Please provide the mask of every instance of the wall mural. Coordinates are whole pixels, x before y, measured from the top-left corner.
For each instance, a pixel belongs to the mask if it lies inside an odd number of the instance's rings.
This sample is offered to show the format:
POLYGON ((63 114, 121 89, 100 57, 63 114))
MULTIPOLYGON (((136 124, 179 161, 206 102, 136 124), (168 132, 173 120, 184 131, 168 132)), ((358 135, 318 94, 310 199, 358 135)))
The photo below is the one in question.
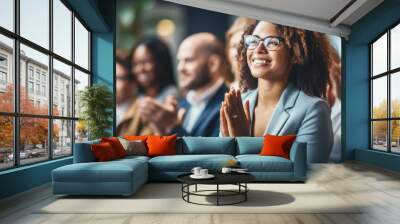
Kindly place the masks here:
POLYGON ((338 37, 268 22, 233 16, 161 1, 127 1, 118 3, 116 83, 117 89, 117 135, 148 135, 146 134, 189 136, 262 136, 267 134, 278 135, 295 135, 298 141, 307 142, 309 154, 317 161, 336 161, 340 159, 341 141, 341 39, 338 37))

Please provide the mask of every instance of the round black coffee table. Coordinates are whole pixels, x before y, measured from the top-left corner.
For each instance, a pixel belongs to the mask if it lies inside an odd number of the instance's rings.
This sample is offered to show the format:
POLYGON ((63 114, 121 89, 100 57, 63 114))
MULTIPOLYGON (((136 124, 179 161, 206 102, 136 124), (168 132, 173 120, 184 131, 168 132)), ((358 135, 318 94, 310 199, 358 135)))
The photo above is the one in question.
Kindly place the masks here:
POLYGON ((249 190, 246 184, 255 180, 255 178, 253 175, 246 173, 231 173, 225 174, 219 173, 213 174, 215 177, 211 179, 194 179, 190 177, 191 173, 179 175, 177 178, 182 184, 182 199, 189 203, 203 205, 217 205, 217 206, 238 204, 247 200, 247 193, 249 190), (216 197, 216 204, 207 204, 197 203, 190 200, 190 196, 216 197), (221 197, 231 197, 234 196, 241 196, 240 200, 229 203, 220 203, 221 197), (198 190, 196 185, 216 185, 216 190, 198 190), (237 190, 228 190, 220 189, 220 185, 234 185, 238 186, 237 190), (194 186, 192 185, 196 186, 194 191, 190 191, 190 186, 194 186), (205 194, 210 192, 215 192, 215 194, 205 194))

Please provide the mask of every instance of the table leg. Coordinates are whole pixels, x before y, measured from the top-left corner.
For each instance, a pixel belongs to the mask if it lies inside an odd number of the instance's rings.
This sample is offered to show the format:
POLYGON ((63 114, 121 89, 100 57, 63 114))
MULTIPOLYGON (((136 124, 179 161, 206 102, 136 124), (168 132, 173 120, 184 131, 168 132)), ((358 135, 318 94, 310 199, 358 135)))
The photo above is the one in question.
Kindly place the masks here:
POLYGON ((195 184, 195 192, 197 192, 198 191, 197 184, 195 184))
POLYGON ((245 184, 245 201, 247 201, 247 191, 248 193, 247 185, 247 181, 245 184))
POLYGON ((219 184, 217 184, 217 206, 219 206, 219 184))

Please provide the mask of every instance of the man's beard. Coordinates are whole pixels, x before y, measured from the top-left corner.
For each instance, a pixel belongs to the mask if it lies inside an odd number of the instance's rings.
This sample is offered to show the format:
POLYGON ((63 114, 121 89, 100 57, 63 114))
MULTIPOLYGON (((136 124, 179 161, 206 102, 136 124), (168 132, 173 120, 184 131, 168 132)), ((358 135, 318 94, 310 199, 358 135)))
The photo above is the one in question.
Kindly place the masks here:
POLYGON ((185 88, 188 90, 196 90, 205 86, 211 82, 212 78, 211 79, 211 74, 207 66, 203 66, 201 70, 197 75, 195 79, 185 88))

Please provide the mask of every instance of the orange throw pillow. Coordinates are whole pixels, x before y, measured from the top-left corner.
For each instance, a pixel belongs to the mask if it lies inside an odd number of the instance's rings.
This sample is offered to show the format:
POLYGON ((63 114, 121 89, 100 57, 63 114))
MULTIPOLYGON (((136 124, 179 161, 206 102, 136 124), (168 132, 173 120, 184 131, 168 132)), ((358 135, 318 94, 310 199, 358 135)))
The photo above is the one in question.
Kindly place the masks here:
POLYGON ((114 151, 117 158, 125 157, 126 155, 126 151, 123 146, 120 142, 118 138, 116 137, 103 137, 101 140, 101 142, 109 142, 112 147, 114 151))
POLYGON ((292 145, 296 138, 296 135, 276 136, 267 134, 264 137, 263 147, 260 153, 260 155, 265 156, 278 156, 283 157, 287 159, 290 159, 290 150, 292 145))
POLYGON ((104 161, 109 161, 117 158, 117 157, 113 148, 111 144, 107 142, 103 142, 98 144, 93 144, 91 145, 91 149, 97 161, 103 162, 104 161))
POLYGON ((148 156, 152 157, 164 155, 175 155, 176 153, 176 143, 177 135, 165 136, 156 136, 150 135, 149 137, 148 135, 146 142, 147 142, 148 150, 148 156))

